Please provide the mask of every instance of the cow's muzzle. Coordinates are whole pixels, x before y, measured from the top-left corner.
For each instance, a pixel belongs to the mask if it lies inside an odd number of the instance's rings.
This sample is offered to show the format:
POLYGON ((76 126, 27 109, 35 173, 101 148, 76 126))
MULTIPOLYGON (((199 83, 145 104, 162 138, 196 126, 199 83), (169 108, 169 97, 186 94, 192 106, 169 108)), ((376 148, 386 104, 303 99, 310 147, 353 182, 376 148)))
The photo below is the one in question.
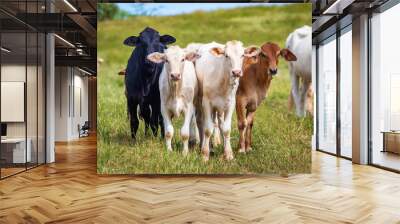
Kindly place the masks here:
POLYGON ((269 69, 269 73, 273 76, 275 76, 277 74, 278 70, 276 69, 269 69))
POLYGON ((232 70, 232 75, 235 77, 241 77, 242 75, 242 71, 240 70, 232 70))
POLYGON ((181 74, 177 73, 171 73, 170 76, 171 80, 174 81, 179 81, 181 78, 181 74))

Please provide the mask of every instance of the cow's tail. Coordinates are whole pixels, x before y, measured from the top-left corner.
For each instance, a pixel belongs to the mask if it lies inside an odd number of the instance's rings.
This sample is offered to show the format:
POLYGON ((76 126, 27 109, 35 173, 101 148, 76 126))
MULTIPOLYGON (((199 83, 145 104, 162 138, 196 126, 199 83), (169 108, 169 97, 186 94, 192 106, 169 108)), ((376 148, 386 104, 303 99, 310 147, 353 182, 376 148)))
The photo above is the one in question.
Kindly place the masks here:
POLYGON ((135 105, 132 98, 127 95, 126 94, 127 102, 127 115, 129 120, 133 119, 132 118, 133 111, 135 111, 137 106, 137 104, 135 107, 135 105))

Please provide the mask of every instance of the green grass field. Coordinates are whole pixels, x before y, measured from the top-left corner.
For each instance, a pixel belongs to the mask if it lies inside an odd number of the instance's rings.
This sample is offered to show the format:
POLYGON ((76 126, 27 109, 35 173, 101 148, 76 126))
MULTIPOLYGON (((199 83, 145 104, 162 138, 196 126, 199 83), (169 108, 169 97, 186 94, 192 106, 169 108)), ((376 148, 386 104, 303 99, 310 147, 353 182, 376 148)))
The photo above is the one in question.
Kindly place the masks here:
MULTIPOLYGON (((246 45, 260 45, 267 41, 277 42, 283 48, 287 35, 297 28, 306 24, 311 26, 311 4, 293 4, 283 6, 242 8, 209 12, 196 12, 191 14, 163 17, 133 17, 127 20, 99 22, 98 27, 98 56, 104 59, 104 63, 100 67, 98 74, 98 156, 97 171, 102 174, 239 174, 271 173, 284 175, 296 173, 309 173, 311 165, 311 148, 312 118, 297 118, 294 113, 287 110, 287 102, 290 86, 287 63, 281 59, 278 77, 273 79, 270 91, 267 98, 257 111, 253 131, 253 151, 244 155, 237 153, 238 133, 235 113, 232 128, 232 143, 235 159, 229 162, 222 159, 223 149, 222 145, 216 148, 216 152, 207 163, 203 162, 200 154, 199 147, 194 148, 187 157, 182 156, 179 136, 175 136, 173 144, 174 152, 167 153, 164 142, 160 137, 145 137, 142 122, 139 128, 137 142, 133 143, 131 139, 124 92, 124 80, 122 76, 118 76, 117 72, 124 67, 133 49, 122 45, 124 38, 132 35, 136 35, 147 26, 157 29, 160 33, 173 35, 177 40, 176 44, 183 47, 192 42, 208 42, 215 41, 223 43, 235 39, 240 40, 246 45)), ((179 133, 180 125, 178 120, 175 125, 175 133, 179 133)))

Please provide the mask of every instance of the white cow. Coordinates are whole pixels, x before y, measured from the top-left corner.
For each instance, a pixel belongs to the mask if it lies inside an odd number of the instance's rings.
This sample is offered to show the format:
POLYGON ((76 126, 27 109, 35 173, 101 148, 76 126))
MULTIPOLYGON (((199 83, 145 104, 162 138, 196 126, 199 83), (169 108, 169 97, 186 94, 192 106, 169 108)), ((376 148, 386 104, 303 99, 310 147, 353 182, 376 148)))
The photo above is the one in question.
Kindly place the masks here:
MULTIPOLYGON (((215 115, 214 122, 214 126, 213 133, 214 133, 212 142, 214 146, 217 146, 221 144, 221 137, 220 139, 221 134, 218 125, 218 121, 216 116, 215 115)), ((203 43, 191 43, 187 45, 185 49, 188 51, 190 51, 198 53, 200 48, 204 45, 206 45, 203 43)), ((202 124, 197 125, 200 127, 201 125, 202 124)), ((200 121, 201 121, 201 119, 197 119, 200 121)))
POLYGON ((311 85, 311 74, 312 70, 311 66, 312 42, 312 31, 310 26, 304 26, 297 29, 288 36, 286 43, 286 47, 297 56, 297 61, 289 61, 289 67, 292 87, 291 88, 291 94, 289 97, 289 106, 290 104, 290 97, 293 97, 296 108, 296 112, 299 117, 305 116, 306 112, 305 107, 307 103, 307 93, 311 85))
POLYGON ((195 63, 196 73, 198 78, 201 100, 201 109, 198 110, 198 123, 200 134, 203 159, 208 162, 210 150, 209 147, 210 140, 213 130, 215 117, 218 118, 219 127, 224 136, 224 158, 228 160, 233 160, 233 154, 230 142, 230 136, 232 115, 235 108, 235 97, 239 82, 239 79, 242 75, 242 66, 244 57, 252 57, 256 55, 260 52, 260 48, 254 47, 244 48, 242 42, 238 41, 229 41, 224 45, 216 43, 204 44, 198 49, 198 53, 202 56, 195 63))
POLYGON ((162 53, 156 52, 151 54, 146 58, 155 63, 160 63, 164 62, 164 66, 159 79, 159 84, 161 103, 161 112, 163 117, 165 129, 165 136, 167 148, 168 151, 172 151, 171 143, 174 131, 172 120, 173 117, 179 117, 183 112, 184 116, 184 122, 180 132, 183 143, 183 154, 187 156, 189 139, 195 141, 196 135, 195 130, 198 129, 189 126, 196 124, 194 113, 196 112, 193 103, 198 93, 198 86, 193 61, 200 57, 197 53, 192 52, 188 52, 178 46, 171 46, 162 53))
POLYGON ((196 54, 199 50, 204 44, 205 43, 191 43, 187 45, 185 49, 186 51, 191 52, 196 52, 196 54))

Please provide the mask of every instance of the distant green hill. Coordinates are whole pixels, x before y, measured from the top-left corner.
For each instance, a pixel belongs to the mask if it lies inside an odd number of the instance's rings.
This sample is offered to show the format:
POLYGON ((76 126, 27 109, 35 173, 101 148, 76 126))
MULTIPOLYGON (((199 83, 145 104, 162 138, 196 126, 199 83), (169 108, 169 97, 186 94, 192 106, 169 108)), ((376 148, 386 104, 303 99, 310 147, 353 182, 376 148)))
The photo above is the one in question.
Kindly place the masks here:
POLYGON ((177 38, 177 44, 183 47, 192 42, 209 42, 214 41, 223 43, 229 40, 237 39, 243 41, 245 45, 260 45, 267 41, 271 41, 276 42, 283 46, 288 35, 295 29, 306 24, 311 25, 311 4, 306 3, 304 4, 292 4, 280 6, 263 7, 259 6, 255 7, 247 7, 225 10, 220 10, 209 12, 198 12, 174 16, 144 16, 132 17, 126 20, 117 20, 102 22, 98 23, 98 48, 99 56, 105 59, 106 63, 126 63, 132 49, 121 44, 127 36, 136 35, 147 26, 154 28, 162 34, 170 34, 177 38))

